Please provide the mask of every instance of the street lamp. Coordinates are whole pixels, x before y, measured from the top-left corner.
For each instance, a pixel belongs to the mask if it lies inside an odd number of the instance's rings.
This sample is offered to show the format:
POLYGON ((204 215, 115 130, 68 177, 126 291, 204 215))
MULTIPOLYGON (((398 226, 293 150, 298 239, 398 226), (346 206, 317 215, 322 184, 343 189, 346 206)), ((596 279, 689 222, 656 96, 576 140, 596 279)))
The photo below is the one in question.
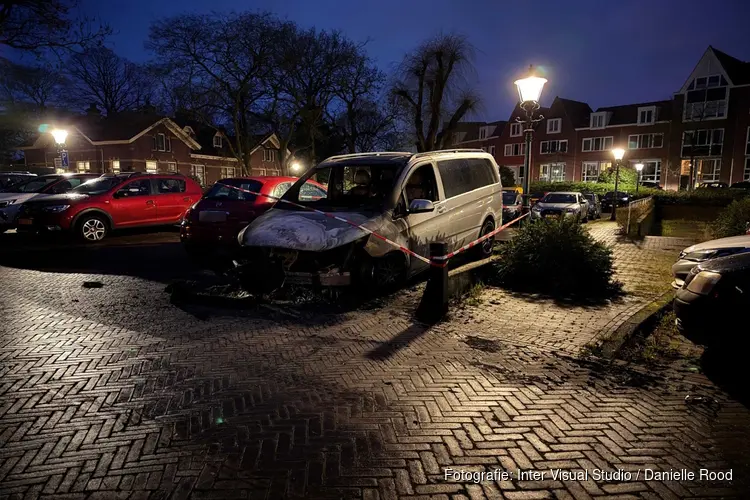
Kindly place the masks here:
POLYGON ((50 132, 54 139, 59 149, 63 149, 68 135, 68 131, 63 129, 54 129, 50 131, 50 132))
POLYGON ((641 174, 644 167, 644 163, 635 163, 635 168, 637 172, 636 189, 636 195, 638 194, 639 186, 641 179, 641 174))
POLYGON ((290 165, 290 171, 293 173, 297 173, 301 172, 303 168, 302 164, 298 161, 293 161, 290 165))
POLYGON ((527 76, 514 82, 518 90, 520 106, 525 113, 525 117, 517 117, 516 121, 524 126, 525 149, 524 160, 523 203, 523 214, 529 213, 529 189, 531 173, 531 148, 533 136, 533 125, 545 118, 541 114, 534 118, 534 114, 540 107, 539 101, 546 79, 536 75, 532 66, 530 64, 527 76))
POLYGON ((616 148, 612 150, 615 161, 615 181, 613 201, 613 206, 610 218, 611 222, 616 220, 616 212, 618 197, 619 173, 620 163, 624 156, 625 150, 621 148, 616 148))

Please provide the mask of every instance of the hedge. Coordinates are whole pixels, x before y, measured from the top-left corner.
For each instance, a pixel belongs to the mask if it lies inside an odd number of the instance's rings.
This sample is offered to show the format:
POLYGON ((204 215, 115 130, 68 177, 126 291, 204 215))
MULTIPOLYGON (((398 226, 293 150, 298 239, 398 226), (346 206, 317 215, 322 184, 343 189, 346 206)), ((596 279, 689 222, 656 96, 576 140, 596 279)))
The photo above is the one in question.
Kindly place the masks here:
POLYGON ((719 238, 742 235, 745 234, 750 226, 750 197, 739 201, 734 201, 725 209, 721 212, 711 228, 711 233, 714 238, 719 238))
POLYGON ((747 198, 750 192, 746 190, 732 189, 697 189, 693 191, 658 191, 654 194, 655 200, 658 205, 684 205, 707 206, 727 206, 734 201, 747 198))
MULTIPOLYGON (((555 191, 570 191, 586 193, 593 193, 601 195, 614 191, 614 184, 594 182, 532 182, 530 186, 530 192, 535 193, 555 191)), ((649 188, 640 187, 638 191, 638 195, 634 198, 643 198, 663 191, 649 188)), ((621 184, 617 186, 619 191, 629 193, 635 195, 635 186, 621 184)))

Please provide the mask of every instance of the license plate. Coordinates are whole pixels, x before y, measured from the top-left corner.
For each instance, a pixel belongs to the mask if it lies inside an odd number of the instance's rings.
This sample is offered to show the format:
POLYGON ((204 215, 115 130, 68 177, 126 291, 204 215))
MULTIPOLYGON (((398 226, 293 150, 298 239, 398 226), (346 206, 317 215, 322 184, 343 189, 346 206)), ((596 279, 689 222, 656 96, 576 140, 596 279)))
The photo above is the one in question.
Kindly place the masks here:
POLYGON ((33 224, 33 220, 32 219, 24 218, 19 218, 17 222, 20 225, 31 225, 33 224))
POLYGON ((226 212, 220 211, 201 211, 199 214, 199 222, 226 222, 227 218, 226 212))
POLYGON ((561 216, 557 214, 554 214, 550 215, 546 215, 545 218, 554 219, 559 219, 560 217, 561 216))

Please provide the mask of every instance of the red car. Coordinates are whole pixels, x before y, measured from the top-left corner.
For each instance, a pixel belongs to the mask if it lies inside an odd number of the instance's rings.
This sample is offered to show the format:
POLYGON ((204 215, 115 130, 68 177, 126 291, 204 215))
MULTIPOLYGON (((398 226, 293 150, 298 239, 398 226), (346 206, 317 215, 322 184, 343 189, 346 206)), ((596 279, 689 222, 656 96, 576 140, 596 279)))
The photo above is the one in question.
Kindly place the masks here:
MULTIPOLYGON (((230 257, 239 246, 237 242, 237 234, 257 217, 272 207, 277 198, 281 197, 298 178, 293 177, 273 176, 259 176, 222 179, 208 190, 199 202, 190 208, 181 225, 181 239, 187 252, 200 263, 212 267, 227 263, 220 257, 230 257), (274 198, 253 195, 245 191, 272 195, 274 198)), ((318 199, 328 195, 325 187, 310 180, 302 188, 311 199, 318 199)))
POLYGON ((102 240, 113 229, 148 226, 178 224, 189 207, 199 199, 202 193, 200 185, 191 179, 178 174, 159 174, 130 173, 114 175, 106 175, 80 185, 67 193, 28 201, 21 208, 17 222, 19 231, 71 231, 84 241, 95 242, 102 240))

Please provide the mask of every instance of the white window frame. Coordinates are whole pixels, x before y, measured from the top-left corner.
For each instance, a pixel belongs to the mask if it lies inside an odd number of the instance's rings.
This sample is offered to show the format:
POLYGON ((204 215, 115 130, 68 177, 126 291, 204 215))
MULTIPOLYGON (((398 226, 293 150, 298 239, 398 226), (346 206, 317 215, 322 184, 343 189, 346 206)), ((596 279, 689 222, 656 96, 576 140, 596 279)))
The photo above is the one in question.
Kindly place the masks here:
POLYGON ((493 156, 495 155, 496 147, 494 145, 490 145, 492 146, 489 146, 489 151, 487 152, 493 156))
POLYGON ((656 121, 656 106, 646 106, 638 108, 638 113, 637 122, 639 126, 648 125, 653 125, 656 121), (647 121, 642 119, 643 115, 649 113, 647 112, 651 112, 651 119, 647 121))
POLYGON ((606 127, 607 123, 607 112, 594 112, 596 113, 591 113, 590 118, 590 129, 602 129, 606 127), (597 124, 600 120, 602 124, 597 124))
POLYGON ((661 169, 662 160, 657 158, 648 158, 646 159, 634 159, 629 161, 631 167, 639 163, 643 164, 644 168, 640 174, 640 181, 645 182, 654 182, 661 183, 661 169), (655 164, 654 171, 653 173, 646 173, 651 169, 647 168, 651 164, 655 164))
POLYGON ((166 151, 166 135, 163 133, 157 133, 155 137, 156 137, 156 148, 155 150, 163 152, 166 151))
POLYGON ((276 150, 274 149, 268 148, 264 148, 263 151, 263 161, 266 162, 274 162, 275 160, 275 156, 276 150))
POLYGON ((482 140, 486 139, 487 135, 487 132, 486 127, 480 127, 479 130, 479 139, 482 140))
POLYGON ((213 147, 220 148, 224 147, 223 146, 222 139, 221 135, 217 133, 217 134, 214 135, 213 140, 213 147))
POLYGON ((540 141, 540 154, 564 154, 568 152, 568 140, 549 140, 545 141, 540 141), (552 143, 556 143, 557 147, 555 151, 550 151, 550 146, 552 143), (548 147, 548 152, 543 152, 543 148, 546 143, 548 147), (566 146, 565 151, 561 151, 561 146, 564 142, 566 146))
POLYGON ((221 177, 222 179, 227 178, 231 178, 235 176, 235 167, 221 167, 221 173, 220 171, 221 177))
POLYGON ((598 137, 587 137, 582 140, 582 146, 581 151, 585 152, 606 151, 612 149, 614 136, 600 136, 598 137), (601 149, 594 149, 595 142, 597 139, 601 140, 601 149), (589 145, 587 149, 586 145, 586 141, 589 141, 589 145), (607 142, 609 142, 609 147, 607 147, 607 142))
POLYGON ((177 173, 178 171, 178 167, 176 162, 168 162, 167 165, 167 171, 173 173, 177 173))
POLYGON ((596 182, 598 179, 601 172, 600 165, 600 161, 582 161, 582 182, 596 182), (590 166, 594 166, 596 170, 596 174, 592 177, 588 174, 588 167, 592 167, 590 166))
POLYGON ((547 133, 552 134, 561 133, 561 126, 562 118, 552 118, 547 120, 547 133))
POLYGON ((696 182, 716 182, 720 180, 722 163, 722 159, 719 157, 714 157, 710 158, 700 158, 695 160, 700 164, 695 171, 700 173, 696 182), (712 170, 711 174, 706 174, 704 171, 704 166, 708 163, 712 163, 712 170))
POLYGON ((722 85, 723 74, 713 74, 708 76, 696 77, 684 95, 683 118, 683 122, 711 120, 722 120, 727 118, 730 89, 729 83, 722 85), (707 95, 708 90, 712 88, 721 88, 726 87, 725 99, 721 100, 715 100, 709 101, 704 99, 703 101, 690 103, 688 102, 688 94, 693 91, 705 90, 707 95), (719 80, 717 85, 709 85, 710 78, 716 78, 719 80), (698 84, 698 80, 705 80, 705 84, 699 88, 698 84), (709 115, 709 105, 712 110, 709 115))
POLYGON ((563 162, 553 162, 555 163, 544 164, 540 165, 540 171, 539 180, 545 182, 565 182, 565 170, 566 164, 563 162), (553 169, 557 167, 562 167, 557 173, 553 179, 553 169), (545 175, 545 170, 547 171, 545 175))
POLYGON ((518 137, 522 135, 523 133, 523 124, 518 122, 514 122, 510 124, 510 137, 518 137))
POLYGON ((745 162, 743 176, 743 181, 750 181, 750 156, 749 156, 745 158, 745 162))
POLYGON ((172 151, 171 139, 171 136, 167 135, 165 138, 165 143, 167 153, 172 151))
POLYGON ((191 167, 191 175, 194 177, 199 179, 199 184, 204 185, 206 180, 205 176, 206 172, 205 165, 193 164, 191 167))
POLYGON ((746 144, 745 155, 746 155, 750 156, 750 125, 747 129, 746 144))
POLYGON ((703 146, 708 148, 708 154, 695 155, 693 156, 720 157, 723 153, 723 141, 725 137, 725 128, 715 128, 713 129, 696 129, 682 132, 681 157, 687 157, 691 155, 684 155, 684 147, 699 147, 703 146), (701 131, 705 131, 708 139, 707 144, 693 144, 689 146, 685 145, 685 140, 688 133, 696 135, 701 131), (721 142, 714 143, 713 140, 715 131, 721 130, 721 142), (721 151, 715 154, 711 154, 710 149, 715 145, 721 145, 721 151))
POLYGON ((120 161, 118 160, 111 160, 111 172, 115 174, 119 174, 121 172, 121 168, 120 161))
POLYGON ((525 143, 512 143, 505 145, 504 156, 521 156, 525 154, 525 143), (517 150, 520 152, 516 153, 516 151, 517 150))
POLYGON ((90 162, 88 161, 78 161, 77 164, 77 172, 81 173, 90 172, 90 162))
POLYGON ((158 165, 157 161, 146 161, 146 172, 149 173, 158 173, 158 165))
POLYGON ((650 134, 632 134, 628 136, 628 149, 632 150, 643 149, 649 149, 662 148, 664 144, 663 133, 652 133, 650 134), (660 146, 654 146, 656 136, 661 136, 662 142, 660 146), (645 141, 649 146, 643 146, 644 141, 641 139, 645 137, 649 138, 645 141), (637 147, 631 147, 631 142, 635 141, 637 147))

